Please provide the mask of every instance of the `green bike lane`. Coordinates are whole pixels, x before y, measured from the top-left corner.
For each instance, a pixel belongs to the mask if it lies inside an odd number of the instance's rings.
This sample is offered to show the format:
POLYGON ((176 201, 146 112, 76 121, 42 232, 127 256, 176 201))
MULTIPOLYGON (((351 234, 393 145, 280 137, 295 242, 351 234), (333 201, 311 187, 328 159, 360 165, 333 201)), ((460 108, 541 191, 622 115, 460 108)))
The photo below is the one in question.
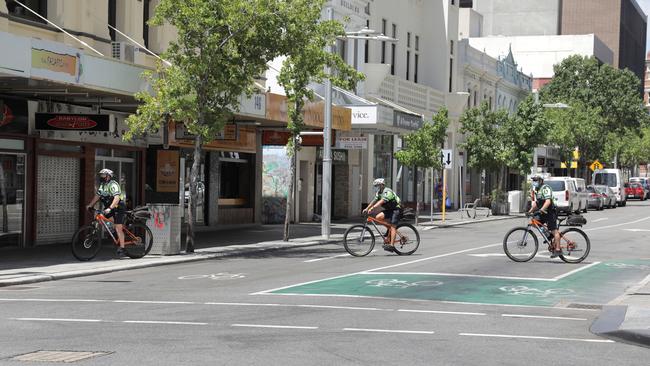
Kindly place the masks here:
POLYGON ((285 295, 371 297, 490 304, 555 307, 568 305, 572 303, 587 304, 605 304, 622 294, 627 287, 640 281, 650 274, 650 260, 610 260, 577 266, 567 266, 567 272, 552 278, 528 278, 465 274, 388 272, 361 272, 262 292, 268 294, 285 295))

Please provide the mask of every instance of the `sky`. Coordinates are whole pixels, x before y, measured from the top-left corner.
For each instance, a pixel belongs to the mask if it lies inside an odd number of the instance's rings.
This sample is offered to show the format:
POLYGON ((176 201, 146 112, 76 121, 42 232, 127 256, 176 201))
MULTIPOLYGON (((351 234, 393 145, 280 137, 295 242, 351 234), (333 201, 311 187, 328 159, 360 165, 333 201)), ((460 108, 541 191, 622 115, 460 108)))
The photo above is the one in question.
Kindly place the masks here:
MULTIPOLYGON (((645 13, 646 15, 650 15, 650 0, 636 0, 637 2, 645 13)), ((646 43, 646 51, 650 51, 650 33, 647 34, 646 43)))

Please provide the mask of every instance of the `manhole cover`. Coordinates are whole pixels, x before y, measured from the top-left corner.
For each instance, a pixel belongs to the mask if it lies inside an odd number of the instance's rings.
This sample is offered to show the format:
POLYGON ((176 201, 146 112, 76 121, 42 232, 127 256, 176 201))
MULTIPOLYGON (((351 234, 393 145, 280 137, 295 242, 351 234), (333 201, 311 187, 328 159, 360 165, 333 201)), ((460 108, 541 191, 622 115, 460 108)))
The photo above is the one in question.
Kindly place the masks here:
POLYGON ((45 362, 59 362, 70 363, 96 357, 108 355, 111 352, 98 352, 76 351, 49 351, 42 350, 13 357, 11 360, 20 361, 45 362))
POLYGON ((591 309, 598 310, 602 309, 603 305, 597 304, 588 304, 576 303, 572 303, 566 306, 567 308, 584 309, 591 309))

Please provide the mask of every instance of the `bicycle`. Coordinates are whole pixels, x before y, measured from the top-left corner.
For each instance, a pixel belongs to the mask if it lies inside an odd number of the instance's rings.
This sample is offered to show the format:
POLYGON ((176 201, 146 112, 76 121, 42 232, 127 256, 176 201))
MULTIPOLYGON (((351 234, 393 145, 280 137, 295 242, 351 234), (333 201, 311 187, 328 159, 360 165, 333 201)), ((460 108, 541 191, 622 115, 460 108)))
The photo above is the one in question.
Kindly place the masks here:
MULTIPOLYGON (((94 218, 90 225, 81 227, 74 235, 72 241, 72 253, 74 257, 81 261, 88 261, 94 258, 99 252, 102 246, 101 232, 107 232, 115 245, 119 245, 116 232, 108 226, 113 222, 104 216, 103 212, 98 210, 94 210, 94 218)), ((126 211, 126 219, 123 228, 125 239, 125 252, 128 257, 134 259, 141 258, 148 254, 152 247, 153 241, 153 236, 150 230, 142 221, 148 218, 149 214, 146 207, 142 207, 131 211, 126 211)))
MULTIPOLYGON (((385 244, 390 244, 390 224, 371 216, 367 215, 364 224, 360 224, 352 226, 344 233, 344 246, 347 252, 353 256, 360 257, 368 255, 373 249, 375 245, 375 236, 369 224, 373 226, 378 235, 383 238, 385 244), (382 234, 377 224, 383 225, 386 229, 386 233, 382 234)), ((412 225, 405 223, 399 223, 396 228, 397 230, 394 247, 395 251, 398 255, 411 255, 418 249, 420 242, 420 237, 418 232, 412 225)))
MULTIPOLYGON (((526 227, 517 227, 512 229, 505 235, 503 243, 503 248, 506 255, 512 260, 516 262, 526 262, 532 259, 536 254, 538 250, 538 239, 534 229, 539 235, 543 239, 543 243, 547 245, 549 252, 553 252, 554 248, 553 243, 553 235, 541 221, 539 215, 534 214, 526 227)), ((563 253, 558 257, 567 263, 580 263, 587 257, 590 251, 590 241, 585 232, 575 227, 571 227, 560 232, 560 246, 563 253)), ((561 224, 569 218, 558 219, 558 230, 563 225, 561 224)))

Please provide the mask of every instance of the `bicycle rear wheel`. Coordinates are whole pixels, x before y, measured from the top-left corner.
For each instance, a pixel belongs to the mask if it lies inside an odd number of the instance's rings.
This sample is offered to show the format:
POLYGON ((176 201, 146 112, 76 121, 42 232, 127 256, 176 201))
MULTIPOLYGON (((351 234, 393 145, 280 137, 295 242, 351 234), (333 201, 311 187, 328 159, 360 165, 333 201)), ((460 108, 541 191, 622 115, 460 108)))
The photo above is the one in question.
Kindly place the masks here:
POLYGON ((71 245, 72 254, 77 259, 81 261, 87 261, 93 259, 99 252, 101 248, 101 241, 98 234, 99 234, 98 230, 94 227, 89 225, 81 228, 74 234, 71 245))
POLYGON ((126 226, 126 229, 134 236, 132 237, 125 230, 125 241, 127 242, 131 241, 134 243, 125 244, 125 251, 127 256, 133 259, 141 258, 148 254, 152 247, 153 241, 153 236, 149 228, 145 224, 134 223, 126 226))
POLYGON ((397 232, 395 239, 394 247, 395 251, 398 255, 409 255, 414 253, 418 249, 420 242, 420 237, 418 231, 412 225, 408 224, 398 224, 396 228, 397 232))
POLYGON ((560 257, 564 262, 571 263, 580 263, 587 257, 590 251, 590 241, 586 234, 581 230, 577 228, 570 228, 560 233, 560 245, 562 250, 562 254, 560 257))
POLYGON ((349 254, 359 257, 369 254, 373 250, 375 243, 374 233, 365 225, 354 225, 347 230, 344 235, 344 247, 349 254))
POLYGON ((526 262, 532 259, 536 255, 538 248, 538 240, 533 231, 525 227, 518 227, 511 230, 505 235, 503 243, 503 248, 506 255, 512 260, 518 262, 526 262))

